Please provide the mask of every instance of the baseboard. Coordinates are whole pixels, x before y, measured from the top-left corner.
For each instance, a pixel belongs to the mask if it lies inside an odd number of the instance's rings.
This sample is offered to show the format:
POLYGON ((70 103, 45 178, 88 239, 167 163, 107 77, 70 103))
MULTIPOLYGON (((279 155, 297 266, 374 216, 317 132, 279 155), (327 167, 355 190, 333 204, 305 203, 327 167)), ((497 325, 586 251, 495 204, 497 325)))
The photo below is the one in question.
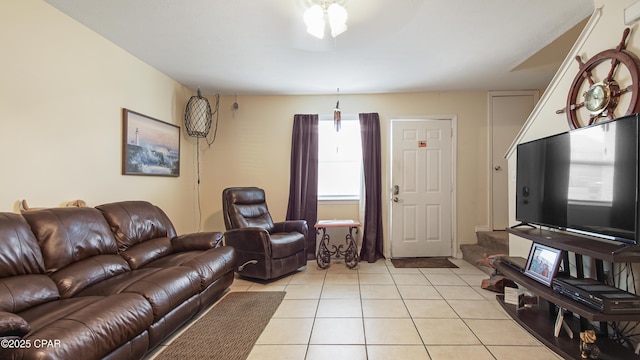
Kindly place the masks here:
POLYGON ((492 231, 492 230, 489 226, 485 225, 486 226, 476 226, 475 228, 475 232, 481 232, 492 231))

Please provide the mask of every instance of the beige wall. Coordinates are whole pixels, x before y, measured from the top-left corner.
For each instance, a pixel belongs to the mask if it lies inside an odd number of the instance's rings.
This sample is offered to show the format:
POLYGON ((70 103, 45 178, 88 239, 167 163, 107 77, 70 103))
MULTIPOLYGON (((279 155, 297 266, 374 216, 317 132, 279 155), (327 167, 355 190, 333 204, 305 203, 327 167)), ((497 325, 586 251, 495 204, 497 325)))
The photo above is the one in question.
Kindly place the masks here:
MULTIPOLYGON (((578 54, 585 62, 599 52, 609 49, 614 49, 620 42, 624 28, 628 26, 624 25, 624 9, 638 0, 594 0, 594 7, 596 11, 591 21, 592 27, 587 26, 583 34, 574 47, 575 51, 567 56, 565 64, 559 71, 534 110, 525 127, 519 142, 523 142, 569 130, 566 114, 556 114, 556 110, 565 107, 570 86, 578 71, 578 65, 574 58, 578 54)), ((512 235, 510 239, 510 253, 515 256, 527 256, 531 242, 512 235)), ((637 23, 630 25, 632 31, 627 43, 627 49, 635 54, 640 56, 640 34, 637 23)), ((515 184, 511 181, 509 190, 511 224, 515 224, 515 184)), ((516 165, 515 152, 509 157, 509 168, 514 170, 516 165)), ((608 70, 608 64, 604 68, 608 70)))
POLYGON ((196 229, 194 179, 194 141, 183 136, 181 140, 181 176, 177 178, 121 176, 122 108, 127 108, 173 124, 180 124, 184 106, 191 93, 179 84, 40 0, 0 1, 0 129, 0 169, 1 175, 0 211, 18 211, 18 201, 25 198, 32 207, 58 206, 73 199, 83 199, 91 206, 113 201, 135 199, 148 200, 161 206, 174 221, 179 231, 196 229))
MULTIPOLYGON (((209 148, 203 145, 202 160, 202 195, 203 213, 207 214, 204 229, 224 229, 221 201, 221 192, 225 187, 254 185, 264 188, 273 218, 284 219, 286 213, 289 183, 289 163, 293 117, 297 113, 312 113, 327 114, 331 112, 335 103, 335 95, 325 96, 251 96, 238 98, 239 110, 235 113, 230 109, 235 97, 221 97, 219 125, 216 142, 209 148)), ((457 243, 474 243, 476 226, 488 226, 487 171, 487 92, 469 92, 465 93, 430 93, 363 95, 340 95, 340 103, 343 114, 356 114, 362 112, 379 112, 381 119, 382 144, 383 188, 389 189, 389 153, 390 119, 397 117, 435 115, 457 115, 457 243)), ((358 217, 357 206, 339 205, 332 207, 328 205, 320 208, 321 215, 333 218, 351 213, 353 218, 358 217)), ((383 204, 385 235, 388 235, 389 204, 386 200, 383 204)))
MULTIPOLYGON (((1 119, 0 146, 2 169, 0 211, 18 211, 18 200, 27 199, 32 206, 57 206, 71 200, 84 199, 91 207, 106 202, 133 199, 148 200, 162 207, 174 221, 179 232, 224 229, 221 213, 221 193, 224 187, 254 185, 265 188, 274 218, 284 219, 288 194, 290 143, 293 115, 297 113, 330 113, 336 96, 239 96, 239 111, 230 110, 235 97, 222 96, 217 140, 210 148, 201 140, 200 185, 197 189, 196 141, 181 134, 181 176, 177 178, 121 176, 121 108, 127 108, 180 126, 186 100, 193 94, 181 85, 40 0, 0 2, 0 80, 0 115, 1 119)), ((398 117, 434 115, 455 115, 457 119, 457 244, 475 242, 474 228, 488 226, 487 157, 487 92, 464 92, 460 93, 436 93, 353 95, 340 95, 342 113, 379 112, 382 123, 383 166, 383 186, 388 189, 390 119, 398 117)), ((356 205, 321 206, 320 213, 340 217, 357 212, 356 205)), ((388 218, 389 204, 384 202, 384 232, 389 230, 388 218)))

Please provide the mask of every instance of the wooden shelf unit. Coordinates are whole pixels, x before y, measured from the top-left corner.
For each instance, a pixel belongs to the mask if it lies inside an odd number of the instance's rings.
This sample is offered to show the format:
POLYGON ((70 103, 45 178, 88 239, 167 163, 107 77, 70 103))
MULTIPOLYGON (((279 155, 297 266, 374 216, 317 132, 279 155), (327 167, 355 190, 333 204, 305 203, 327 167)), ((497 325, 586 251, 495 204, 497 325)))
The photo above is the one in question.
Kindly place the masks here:
MULTIPOLYGON (((583 320, 594 322, 640 321, 640 308, 638 314, 605 314, 574 300, 567 296, 556 293, 553 289, 527 276, 523 273, 509 266, 498 261, 495 265, 500 273, 541 297, 540 307, 517 309, 512 305, 504 303, 504 295, 498 295, 497 299, 510 316, 520 324, 539 340, 557 353, 567 359, 579 358, 579 341, 580 321, 573 317, 565 317, 574 332, 574 339, 570 339, 563 331, 559 338, 554 336, 554 319, 551 308, 555 305, 580 316, 583 320)), ((592 257, 597 260, 618 263, 640 263, 640 248, 620 252, 623 245, 570 234, 565 232, 537 229, 509 228, 508 232, 540 244, 573 253, 577 256, 583 255, 592 257)), ((597 344, 602 350, 601 359, 640 359, 633 351, 609 339, 598 338, 597 344)))
MULTIPOLYGON (((497 295, 498 302, 511 317, 536 338, 559 355, 566 359, 580 359, 579 342, 579 334, 580 326, 578 318, 565 317, 574 334, 574 339, 569 338, 564 331, 558 338, 554 336, 554 319, 550 314, 549 308, 551 304, 545 300, 541 299, 538 307, 530 308, 516 309, 515 305, 504 303, 504 295, 497 295)), ((633 351, 620 345, 613 340, 609 339, 598 338, 597 344, 601 351, 601 355, 600 359, 607 360, 639 360, 640 356, 636 355, 633 351)))
POLYGON ((596 310, 570 298, 570 297, 554 292, 552 288, 548 287, 543 284, 504 264, 496 263, 497 267, 501 274, 521 285, 530 291, 536 294, 540 297, 569 311, 579 315, 589 321, 608 321, 612 322, 621 321, 640 321, 640 313, 636 314, 604 314, 596 310))
POLYGON ((623 251, 625 246, 619 243, 585 237, 565 232, 539 229, 508 228, 507 232, 530 240, 540 244, 549 246, 554 248, 588 256, 608 262, 625 263, 640 262, 640 246, 637 246, 637 250, 623 251))

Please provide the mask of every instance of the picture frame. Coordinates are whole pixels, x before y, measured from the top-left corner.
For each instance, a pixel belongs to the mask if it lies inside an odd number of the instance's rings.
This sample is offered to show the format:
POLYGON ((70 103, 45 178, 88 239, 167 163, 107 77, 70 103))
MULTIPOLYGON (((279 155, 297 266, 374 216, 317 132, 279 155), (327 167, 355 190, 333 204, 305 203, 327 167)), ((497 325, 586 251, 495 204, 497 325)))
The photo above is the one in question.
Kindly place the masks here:
POLYGON ((552 281, 558 270, 562 257, 562 251, 554 248, 537 243, 533 243, 528 257, 526 266, 524 270, 525 275, 547 286, 551 286, 552 281))
POLYGON ((180 127, 142 114, 128 109, 123 109, 122 169, 122 175, 167 176, 177 178, 180 174, 180 127))

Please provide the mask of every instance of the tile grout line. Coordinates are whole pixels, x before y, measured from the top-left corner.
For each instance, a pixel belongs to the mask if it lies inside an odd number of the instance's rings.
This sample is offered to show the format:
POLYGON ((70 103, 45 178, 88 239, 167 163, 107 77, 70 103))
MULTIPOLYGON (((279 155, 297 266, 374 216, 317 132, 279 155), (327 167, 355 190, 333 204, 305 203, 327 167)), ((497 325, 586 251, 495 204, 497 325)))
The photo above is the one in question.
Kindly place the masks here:
POLYGON ((364 307, 362 295, 362 291, 360 279, 360 267, 359 265, 357 272, 358 285, 358 289, 360 304, 360 310, 362 322, 363 339, 364 345, 365 355, 365 359, 369 359, 367 339, 367 335, 365 323, 364 312, 364 307))
MULTIPOLYGON (((428 348, 422 335, 419 330, 414 318, 409 309, 407 305, 404 297, 401 292, 395 279, 392 274, 392 278, 395 285, 401 300, 409 316, 419 338, 422 343, 422 346, 425 350, 429 359, 432 359, 431 353, 430 353, 428 348)), ((418 270, 420 274, 424 277, 426 281, 430 284, 430 281, 422 271, 418 270)))
MULTIPOLYGON (((311 331, 310 331, 305 352, 304 359, 307 359, 309 352, 311 344, 311 340, 319 311, 320 303, 325 286, 329 268, 325 269, 322 269, 323 277, 322 285, 318 297, 316 307, 311 325, 311 331)), ((316 267, 317 271, 319 269, 316 267)))

